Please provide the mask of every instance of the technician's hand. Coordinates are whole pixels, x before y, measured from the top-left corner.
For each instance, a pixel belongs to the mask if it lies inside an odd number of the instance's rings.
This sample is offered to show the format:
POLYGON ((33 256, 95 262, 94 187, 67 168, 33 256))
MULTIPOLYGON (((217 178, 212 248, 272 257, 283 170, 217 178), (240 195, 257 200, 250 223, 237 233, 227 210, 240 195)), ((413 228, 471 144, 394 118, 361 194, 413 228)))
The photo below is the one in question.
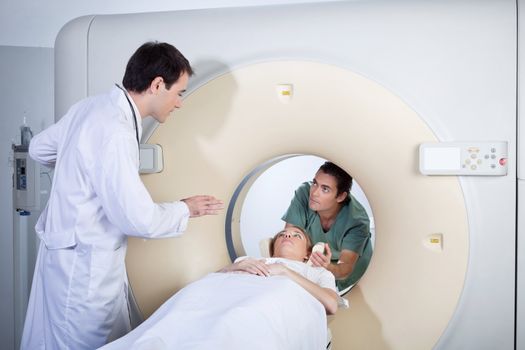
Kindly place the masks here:
POLYGON ((310 257, 310 259, 312 262, 313 266, 322 267, 327 268, 331 261, 331 257, 332 255, 331 250, 328 243, 325 243, 325 250, 324 254, 319 252, 313 252, 310 257))
POLYGON ((205 215, 214 215, 218 214, 220 210, 224 209, 224 205, 223 201, 219 200, 212 196, 206 195, 199 195, 191 197, 182 200, 189 207, 190 217, 197 217, 205 215))

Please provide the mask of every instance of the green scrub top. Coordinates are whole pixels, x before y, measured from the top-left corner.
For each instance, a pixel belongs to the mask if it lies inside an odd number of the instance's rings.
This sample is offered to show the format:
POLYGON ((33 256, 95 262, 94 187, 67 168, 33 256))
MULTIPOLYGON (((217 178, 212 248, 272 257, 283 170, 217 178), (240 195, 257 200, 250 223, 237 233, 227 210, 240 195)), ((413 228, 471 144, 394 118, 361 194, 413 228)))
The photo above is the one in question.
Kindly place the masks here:
POLYGON ((343 280, 337 280, 336 283, 339 290, 342 290, 352 285, 358 281, 367 269, 372 255, 372 247, 370 239, 369 219, 366 211, 360 203, 350 194, 350 201, 343 206, 338 214, 334 223, 329 231, 325 232, 322 228, 320 218, 316 211, 309 209, 309 202, 310 182, 305 182, 296 191, 290 205, 282 218, 285 222, 305 229, 310 236, 313 244, 320 242, 328 242, 332 252, 331 262, 336 264, 343 249, 350 250, 360 255, 350 276, 343 280))

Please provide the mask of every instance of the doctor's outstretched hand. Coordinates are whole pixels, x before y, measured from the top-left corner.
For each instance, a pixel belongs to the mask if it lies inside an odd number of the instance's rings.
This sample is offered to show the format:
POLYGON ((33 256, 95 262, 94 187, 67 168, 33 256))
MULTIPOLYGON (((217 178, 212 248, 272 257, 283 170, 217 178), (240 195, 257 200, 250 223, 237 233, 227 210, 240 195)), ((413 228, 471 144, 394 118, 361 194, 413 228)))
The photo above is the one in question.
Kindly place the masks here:
POLYGON ((182 200, 189 207, 190 217, 197 217, 205 215, 214 215, 219 214, 220 210, 224 209, 224 205, 223 201, 219 200, 212 196, 206 195, 197 195, 182 200))

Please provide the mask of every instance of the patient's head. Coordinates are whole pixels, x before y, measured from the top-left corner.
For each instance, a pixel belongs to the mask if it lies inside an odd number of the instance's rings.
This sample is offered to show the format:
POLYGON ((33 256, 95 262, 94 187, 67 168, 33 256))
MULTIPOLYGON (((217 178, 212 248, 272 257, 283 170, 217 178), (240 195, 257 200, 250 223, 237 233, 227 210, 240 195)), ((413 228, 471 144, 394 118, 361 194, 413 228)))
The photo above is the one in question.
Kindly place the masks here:
POLYGON ((275 257, 287 258, 288 259, 300 261, 306 261, 311 253, 312 243, 310 238, 303 229, 295 226, 289 226, 284 229, 275 235, 270 243, 270 256, 275 257))

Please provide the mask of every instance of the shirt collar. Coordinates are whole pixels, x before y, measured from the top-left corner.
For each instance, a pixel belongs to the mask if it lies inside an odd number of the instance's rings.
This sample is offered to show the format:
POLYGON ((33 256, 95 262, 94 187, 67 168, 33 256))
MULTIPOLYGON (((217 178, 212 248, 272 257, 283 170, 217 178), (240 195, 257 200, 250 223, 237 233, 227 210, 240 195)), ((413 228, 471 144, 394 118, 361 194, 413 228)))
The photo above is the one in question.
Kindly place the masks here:
POLYGON ((121 86, 116 83, 111 92, 114 93, 118 96, 118 103, 121 108, 124 112, 125 118, 131 125, 134 130, 135 124, 133 121, 133 114, 131 110, 128 102, 125 95, 127 95, 135 113, 136 123, 138 131, 139 139, 140 140, 142 136, 142 119, 139 111, 134 101, 124 88, 120 87, 121 86))

